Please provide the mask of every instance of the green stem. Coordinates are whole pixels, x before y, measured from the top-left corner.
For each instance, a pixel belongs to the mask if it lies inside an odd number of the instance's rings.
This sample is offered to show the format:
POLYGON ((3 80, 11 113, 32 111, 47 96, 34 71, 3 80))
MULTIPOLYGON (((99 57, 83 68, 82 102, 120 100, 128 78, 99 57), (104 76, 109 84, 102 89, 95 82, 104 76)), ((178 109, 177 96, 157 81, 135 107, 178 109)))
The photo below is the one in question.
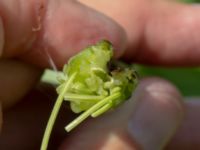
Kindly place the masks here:
POLYGON ((52 111, 46 127, 42 142, 40 150, 47 150, 49 140, 51 132, 57 116, 60 108, 63 101, 64 96, 66 92, 69 88, 70 85, 73 81, 76 75, 76 73, 74 73, 68 80, 65 84, 65 85, 62 91, 58 97, 56 101, 52 111))
POLYGON ((105 97, 105 96, 90 95, 83 95, 71 93, 66 93, 64 97, 65 100, 68 101, 83 101, 87 102, 88 101, 97 102, 105 97))
POLYGON ((108 110, 112 107, 112 103, 107 103, 109 104, 106 104, 92 114, 91 116, 94 117, 94 118, 99 116, 108 110))
POLYGON ((107 97, 99 102, 83 113, 77 118, 65 127, 66 131, 68 132, 70 131, 78 125, 84 120, 88 117, 93 113, 106 104, 110 102, 108 101, 110 101, 117 98, 121 95, 119 91, 118 93, 116 93, 107 97))

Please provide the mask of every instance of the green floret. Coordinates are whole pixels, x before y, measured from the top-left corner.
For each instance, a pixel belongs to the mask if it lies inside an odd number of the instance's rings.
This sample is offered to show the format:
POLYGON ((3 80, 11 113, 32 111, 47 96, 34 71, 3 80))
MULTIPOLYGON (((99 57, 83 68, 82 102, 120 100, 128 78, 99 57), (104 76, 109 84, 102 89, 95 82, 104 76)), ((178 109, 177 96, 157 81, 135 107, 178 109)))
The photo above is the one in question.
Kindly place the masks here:
POLYGON ((112 60, 113 52, 112 44, 107 41, 103 40, 95 45, 90 46, 86 48, 78 54, 71 58, 68 62, 63 68, 64 78, 60 80, 60 84, 57 89, 58 97, 49 120, 44 136, 42 145, 41 150, 46 150, 51 131, 63 99, 70 102, 70 105, 73 112, 78 113, 82 112, 82 114, 64 128, 69 132, 83 121, 89 116, 96 117, 117 106, 126 100, 131 96, 134 89, 137 83, 136 73, 132 67, 121 62, 112 60))
POLYGON ((76 78, 75 81, 84 82, 86 78, 90 77, 93 70, 93 69, 98 68, 107 73, 108 71, 107 65, 110 60, 112 57, 113 56, 112 45, 106 41, 103 41, 96 44, 96 45, 85 48, 84 50, 70 59, 66 67, 64 67, 65 69, 63 70, 65 74, 66 74, 69 76, 76 72, 78 73, 76 78))

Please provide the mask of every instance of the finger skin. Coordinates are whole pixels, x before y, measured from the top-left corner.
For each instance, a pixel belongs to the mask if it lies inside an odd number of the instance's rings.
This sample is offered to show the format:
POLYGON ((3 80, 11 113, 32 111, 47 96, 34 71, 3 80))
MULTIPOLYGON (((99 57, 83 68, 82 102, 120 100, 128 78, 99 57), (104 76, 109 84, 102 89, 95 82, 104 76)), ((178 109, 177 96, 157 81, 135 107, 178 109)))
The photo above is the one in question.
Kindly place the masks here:
POLYGON ((114 4, 112 0, 109 1, 105 0, 100 1, 86 0, 79 0, 83 3, 109 16, 121 25, 125 30, 128 36, 128 48, 124 55, 125 60, 154 65, 177 66, 200 66, 200 32, 199 34, 200 18, 199 14, 200 12, 200 7, 191 5, 182 4, 174 1, 158 0, 150 0, 152 1, 144 0, 116 0, 114 4))
POLYGON ((6 57, 10 57, 18 55, 23 53, 32 46, 34 40, 35 40, 37 32, 33 32, 34 28, 37 28, 39 24, 38 17, 40 14, 41 10, 41 6, 44 5, 44 4, 46 0, 29 0, 28 2, 25 0, 16 0, 18 1, 12 0, 1 0, 0 3, 0 13, 1 19, 3 23, 4 35, 4 39, 3 56, 6 57))
POLYGON ((141 45, 141 49, 136 56, 139 62, 146 60, 146 63, 153 64, 173 66, 199 66, 200 64, 199 53, 200 55, 200 46, 199 44, 200 40, 198 31, 200 24, 200 16, 196 14, 200 12, 200 8, 191 6, 188 6, 184 4, 180 4, 173 2, 167 2, 163 1, 163 3, 155 5, 154 10, 149 18, 146 23, 144 35, 145 39, 143 45, 141 45))
POLYGON ((1 81, 0 90, 0 95, 1 99, 0 99, 3 109, 8 109, 22 99, 28 91, 30 91, 33 86, 38 82, 42 73, 43 72, 39 69, 31 65, 26 64, 18 61, 10 60, 1 60, 0 63, 0 83, 1 81))
MULTIPOLYGON (((14 150, 12 149, 21 150, 39 150, 42 139, 43 134, 51 111, 55 100, 57 95, 53 86, 51 85, 47 85, 43 83, 43 84, 38 85, 36 89, 31 90, 27 96, 25 97, 17 104, 11 109, 4 111, 4 121, 1 132, 0 137, 0 149, 3 150, 14 150)), ((70 109, 68 109, 67 105, 63 105, 63 106, 57 119, 57 123, 55 125, 55 129, 58 129, 53 131, 51 139, 49 144, 49 148, 54 149, 60 144, 62 139, 66 137, 66 133, 63 128, 66 123, 67 122, 72 119, 73 115, 71 113, 70 109)))
POLYGON ((72 132, 70 138, 66 139, 63 144, 60 148, 60 150, 71 150, 71 149, 75 150, 80 148, 84 150, 89 149, 123 149, 127 150, 136 149, 152 149, 162 148, 168 141, 174 133, 174 132, 179 125, 183 116, 184 111, 180 96, 176 89, 172 85, 167 82, 157 78, 143 80, 136 91, 135 96, 117 109, 112 112, 109 112, 98 118, 92 119, 84 123, 72 132), (156 83, 157 90, 152 87, 156 83), (149 94, 153 92, 156 96, 155 97, 149 94), (151 92, 147 90, 147 87, 151 88, 151 92), (169 97, 170 94, 173 98, 169 97), (142 140, 146 138, 146 141, 142 140), (131 121, 131 125, 127 126, 129 125, 131 121))
POLYGON ((124 31, 115 23, 111 20, 91 9, 83 5, 82 5, 75 1, 71 1, 59 0, 59 2, 54 0, 49 0, 47 6, 44 18, 43 19, 43 23, 42 28, 40 32, 36 41, 35 47, 33 47, 32 53, 28 54, 26 58, 33 58, 34 63, 44 64, 44 65, 49 63, 47 59, 46 62, 43 55, 42 57, 41 49, 45 49, 42 51, 45 56, 47 52, 58 67, 60 67, 66 63, 69 58, 84 48, 91 44, 93 44, 100 40, 105 39, 110 40, 114 44, 114 48, 118 51, 118 55, 121 55, 125 46, 126 37, 124 31), (34 60, 37 59, 37 61, 34 60))
MULTIPOLYGON (((110 17, 114 20, 125 29, 128 39, 127 43, 128 47, 125 54, 124 55, 131 57, 131 60, 133 60, 133 56, 137 54, 137 50, 139 50, 139 44, 143 44, 142 43, 141 39, 143 38, 144 27, 150 11, 153 1, 143 0, 115 0, 115 3, 111 0, 103 0, 99 1, 87 0, 78 0, 82 3, 89 6, 90 7, 95 9, 110 17)), ((127 58, 124 59, 127 60, 127 58)))
MULTIPOLYGON (((24 101, 21 102, 20 105, 16 105, 13 109, 6 112, 5 117, 4 123, 7 125, 3 127, 2 135, 0 137, 0 148, 10 150, 17 149, 24 150, 33 148, 33 150, 38 149, 40 145, 43 132, 44 132, 45 124, 48 119, 50 111, 53 105, 53 101, 56 97, 56 95, 52 94, 53 90, 48 90, 47 86, 43 86, 38 90, 32 90, 27 97, 24 98, 24 101), (32 133, 35 136, 30 136, 30 133, 32 133), (20 135, 20 139, 18 135, 20 135)), ((186 116, 183 123, 173 139, 171 140, 167 149, 185 149, 183 148, 194 149, 200 146, 199 142, 200 130, 198 130, 199 126, 199 121, 198 117, 200 113, 200 100, 193 102, 185 102, 186 110, 186 116)), ((68 134, 64 131, 64 127, 68 122, 74 118, 70 117, 70 112, 66 111, 66 107, 58 117, 63 116, 58 120, 61 124, 57 126, 54 131, 56 133, 52 136, 54 140, 50 140, 51 147, 56 149, 56 148, 63 138, 65 138, 65 142, 62 147, 63 149, 71 140, 76 143, 76 144, 82 142, 77 139, 83 133, 77 133, 82 129, 75 129, 79 131, 74 131, 68 134), (57 139, 58 141, 54 143, 57 139)), ((102 141, 107 141, 105 145, 108 147, 114 145, 115 147, 118 142, 121 146, 126 147, 131 145, 135 146, 137 142, 133 145, 129 135, 117 132, 119 134, 113 134, 109 137, 102 141), (116 144, 110 144, 114 142, 116 144)), ((92 119, 88 125, 85 124, 83 128, 87 131, 96 132, 95 136, 91 137, 87 145, 94 143, 98 132, 92 128, 97 128, 93 122, 97 122, 96 119, 92 119)), ((105 119, 101 118, 101 126, 104 119, 103 124, 109 124, 113 119, 105 119)), ((115 119, 124 117, 119 115, 115 119)), ((82 141, 86 143, 87 138, 82 141)), ((113 122, 112 126, 115 126, 115 122, 113 122)), ((130 110, 126 111, 132 111, 132 107, 130 110)), ((100 144, 103 142, 96 142, 100 144)), ((102 131, 102 128, 99 129, 102 131)), ((106 116, 108 117, 108 113, 106 116)))
POLYGON ((189 150, 195 150, 200 149, 200 129, 199 131, 200 122, 199 118, 200 112, 200 99, 198 98, 190 98, 192 99, 187 99, 186 103, 185 101, 186 109, 186 115, 183 121, 184 121, 183 123, 178 130, 175 135, 171 140, 169 144, 166 148, 166 150, 182 150, 180 149, 189 150))
POLYGON ((184 114, 184 107, 183 103, 182 98, 176 88, 168 82, 164 80, 157 78, 148 78, 144 80, 140 87, 141 87, 140 95, 136 100, 135 109, 131 121, 129 125, 129 130, 133 138, 137 140, 144 150, 148 150, 163 149, 174 134, 176 130, 179 126, 182 121, 184 114))
POLYGON ((27 1, 21 0, 2 0, 0 3, 0 59, 1 57, 0 66, 0 101, 1 105, 0 116, 0 127, 2 124, 2 111, 9 108, 15 104, 23 98, 27 93, 36 83, 39 79, 42 71, 30 65, 14 60, 2 60, 2 57, 10 57, 24 53, 25 49, 29 48, 34 38, 35 38, 36 33, 31 30, 37 25, 38 21, 36 16, 38 7, 37 7, 40 2, 42 3, 42 0, 30 0, 27 4, 27 1), (35 5, 32 4, 35 3, 35 5))
POLYGON ((10 108, 22 99, 35 85, 39 80, 42 73, 43 72, 39 69, 31 65, 25 64, 21 62, 14 60, 1 60, 0 63, 0 111, 0 132, 3 122, 3 111, 7 110, 10 108))
POLYGON ((58 67, 62 67, 66 63, 68 58, 87 46, 93 44, 102 39, 106 39, 112 42, 116 51, 116 57, 122 54, 126 44, 126 36, 124 30, 116 23, 104 15, 97 12, 96 11, 81 4, 76 1, 68 0, 30 0, 28 3, 23 0, 16 1, 12 0, 4 0, 0 2, 0 15, 3 23, 4 33, 4 41, 3 56, 6 57, 17 57, 26 61, 38 65, 36 66, 45 67, 50 66, 49 57, 50 57, 58 67))
MULTIPOLYGON (((60 69, 67 61, 67 59, 76 53, 82 48, 89 44, 92 44, 101 39, 109 39, 113 42, 115 47, 119 49, 118 55, 122 55, 125 44, 125 35, 122 29, 116 24, 102 15, 86 7, 72 1, 66 1, 60 0, 57 5, 58 0, 30 0, 28 3, 23 0, 16 1, 12 0, 2 0, 0 3, 0 54, 7 58, 10 57, 17 57, 28 62, 36 65, 40 67, 51 67, 50 58, 60 69)), ((2 104, 5 110, 17 103, 35 84, 38 80, 42 72, 31 66, 17 63, 4 62, 1 66, 2 77, 1 80, 4 85, 0 87, 1 91, 0 94, 2 104), (14 73, 16 76, 12 77, 14 73)))

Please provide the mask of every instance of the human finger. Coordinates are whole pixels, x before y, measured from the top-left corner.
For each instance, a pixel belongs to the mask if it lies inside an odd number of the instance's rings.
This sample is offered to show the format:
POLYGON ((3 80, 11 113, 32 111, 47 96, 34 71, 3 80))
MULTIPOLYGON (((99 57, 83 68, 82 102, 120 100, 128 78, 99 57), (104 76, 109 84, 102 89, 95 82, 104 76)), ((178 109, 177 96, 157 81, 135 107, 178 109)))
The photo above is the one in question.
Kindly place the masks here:
POLYGON ((18 101, 23 98, 24 95, 36 84, 39 79, 42 72, 41 70, 31 65, 26 64, 15 60, 1 60, 0 63, 0 83, 1 81, 0 90, 0 95, 1 99, 0 100, 4 109, 7 109, 14 105, 18 101))
POLYGON ((22 99, 32 88, 37 82, 39 79, 42 71, 37 68, 32 66, 32 65, 25 64, 21 62, 14 60, 1 60, 0 63, 0 111, 0 130, 3 122, 3 109, 4 111, 10 108, 22 99))
POLYGON ((5 0, 0 2, 1 11, 0 15, 3 23, 4 37, 3 57, 19 57, 24 60, 42 67, 50 66, 49 60, 52 59, 55 64, 60 67, 68 61, 66 60, 86 46, 94 43, 102 39, 106 39, 110 41, 114 44, 115 49, 117 49, 116 54, 121 55, 126 45, 126 37, 125 33, 121 27, 109 18, 86 6, 72 0, 48 0, 50 1, 42 0, 30 0, 28 4, 25 0, 17 1, 11 0, 7 1, 5 0))
POLYGON ((183 104, 182 99, 175 87, 163 80, 156 78, 151 78, 142 80, 139 86, 135 92, 135 96, 122 106, 112 112, 110 112, 98 118, 89 120, 79 127, 70 133, 69 137, 65 140, 60 149, 64 150, 66 149, 70 150, 71 149, 75 150, 82 149, 114 149, 118 150, 124 149, 128 150, 137 149, 144 149, 153 150, 163 148, 167 144, 169 140, 174 134, 181 122, 184 112, 183 104))
POLYGON ((91 0, 79 0, 83 3, 107 15, 113 19, 121 25, 125 30, 128 36, 128 48, 123 56, 125 60, 148 64, 154 65, 177 66, 200 66, 200 44, 199 46, 200 40, 199 35, 200 17, 199 15, 200 11, 200 7, 197 5, 189 5, 181 3, 174 1, 154 0, 150 1, 146 0, 118 0, 114 2, 111 0, 110 1, 106 0, 97 1, 91 0))
POLYGON ((166 150, 182 149, 187 150, 196 149, 200 149, 200 132, 199 128, 200 124, 199 116, 200 112, 200 100, 197 96, 197 98, 188 98, 185 102, 186 115, 185 116, 183 122, 180 127, 177 131, 175 135, 170 141, 167 147, 166 146, 166 150))
MULTIPOLYGON (((20 102, 13 106, 12 109, 4 110, 4 121, 1 132, 0 137, 0 149, 5 150, 3 149, 10 150, 16 149, 23 150, 34 150, 39 149, 42 139, 43 134, 52 108, 55 100, 56 99, 56 95, 54 87, 43 83, 37 86, 37 88, 32 89, 26 96, 22 98, 20 102)), ((66 123, 71 119, 73 115, 66 105, 63 105, 58 116, 52 136, 49 145, 51 149, 56 149, 66 134, 63 128, 66 123)))

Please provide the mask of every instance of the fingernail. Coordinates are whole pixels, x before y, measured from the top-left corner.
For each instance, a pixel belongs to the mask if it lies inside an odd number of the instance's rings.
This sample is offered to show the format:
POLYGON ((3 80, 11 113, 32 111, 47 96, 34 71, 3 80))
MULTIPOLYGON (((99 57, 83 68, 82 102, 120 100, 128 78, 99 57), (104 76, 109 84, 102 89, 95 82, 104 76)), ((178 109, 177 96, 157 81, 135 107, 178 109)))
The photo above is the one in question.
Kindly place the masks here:
POLYGON ((175 88, 165 81, 158 79, 149 79, 145 81, 144 86, 140 89, 144 89, 143 90, 137 98, 136 109, 130 121, 128 126, 128 130, 131 136, 135 140, 139 143, 144 150, 157 150, 162 149, 172 136, 176 130, 180 123, 183 115, 183 111, 179 95, 175 88))
POLYGON ((4 43, 4 30, 2 21, 0 18, 0 58, 2 56, 4 43))

